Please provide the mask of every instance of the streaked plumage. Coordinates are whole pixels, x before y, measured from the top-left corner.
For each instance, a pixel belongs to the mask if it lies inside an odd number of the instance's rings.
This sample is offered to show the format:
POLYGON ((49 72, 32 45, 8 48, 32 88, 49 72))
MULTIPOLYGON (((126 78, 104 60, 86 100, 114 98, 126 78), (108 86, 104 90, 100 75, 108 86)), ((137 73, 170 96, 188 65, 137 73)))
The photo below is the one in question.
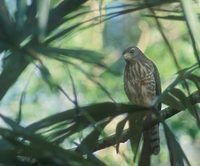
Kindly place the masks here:
MULTIPOLYGON (((146 57, 140 50, 139 48, 135 47, 129 47, 124 51, 123 55, 126 62, 126 65, 124 73, 124 85, 125 91, 129 99, 132 103, 144 106, 150 106, 155 98, 155 97, 161 93, 161 87, 159 74, 157 69, 153 62, 146 57)), ((153 154, 158 154, 160 149, 159 144, 159 126, 157 125, 153 127, 148 131, 144 133, 143 132, 144 138, 144 142, 149 142, 150 153, 153 154)), ((161 105, 160 105, 156 108, 159 110, 161 109, 161 105)))

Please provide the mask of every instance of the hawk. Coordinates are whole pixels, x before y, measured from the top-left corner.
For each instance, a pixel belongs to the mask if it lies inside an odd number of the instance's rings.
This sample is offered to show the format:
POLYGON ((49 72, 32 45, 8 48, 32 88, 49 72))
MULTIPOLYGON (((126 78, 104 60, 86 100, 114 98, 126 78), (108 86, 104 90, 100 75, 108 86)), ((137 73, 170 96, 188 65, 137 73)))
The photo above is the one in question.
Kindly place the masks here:
MULTIPOLYGON (((161 92, 161 86, 159 73, 157 68, 153 62, 145 56, 139 48, 135 47, 129 47, 124 51, 123 55, 126 62, 126 64, 124 74, 124 88, 127 96, 131 103, 147 107, 151 105, 156 96, 158 96, 161 92)), ((143 147, 145 146, 147 147, 150 154, 158 154, 160 150, 159 129, 159 125, 156 125, 146 131, 143 132, 143 136, 144 140, 143 147)), ((161 104, 160 103, 157 107, 156 105, 156 110, 160 110, 161 108, 161 104)))

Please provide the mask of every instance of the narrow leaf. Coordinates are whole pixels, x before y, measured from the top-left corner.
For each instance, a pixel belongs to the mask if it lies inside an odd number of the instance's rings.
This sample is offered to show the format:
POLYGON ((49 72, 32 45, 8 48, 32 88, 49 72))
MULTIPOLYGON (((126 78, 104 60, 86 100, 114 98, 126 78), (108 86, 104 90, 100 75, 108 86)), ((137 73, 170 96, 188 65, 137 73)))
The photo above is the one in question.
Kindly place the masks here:
POLYGON ((185 109, 184 108, 184 107, 178 98, 174 96, 172 90, 173 92, 173 89, 171 90, 164 95, 163 95, 161 100, 162 102, 163 103, 169 106, 174 109, 179 110, 185 109))
POLYGON ((184 162, 186 162, 188 166, 192 166, 191 165, 189 162, 189 161, 186 156, 181 147, 177 141, 174 135, 167 125, 164 122, 163 125, 166 139, 167 141, 167 145, 169 150, 170 160, 172 166, 178 165, 180 166, 184 166, 184 162))
POLYGON ((40 46, 42 47, 35 47, 35 50, 49 57, 54 58, 61 61, 65 61, 65 58, 70 57, 81 60, 85 62, 96 64, 102 67, 106 67, 105 66, 102 61, 103 60, 103 56, 101 54, 94 51, 87 50, 81 49, 64 49, 60 48, 50 47, 40 46))
POLYGON ((194 74, 190 74, 187 78, 189 80, 193 82, 196 86, 199 91, 200 89, 200 77, 194 74))
POLYGON ((49 15, 49 20, 48 24, 49 32, 61 25, 63 23, 62 18, 68 14, 74 11, 79 8, 81 8, 79 7, 87 1, 88 0, 74 0, 72 1, 67 0, 60 2, 56 7, 52 9, 49 15))
POLYGON ((79 152, 83 153, 84 154, 89 154, 93 153, 93 149, 94 149, 98 141, 99 136, 100 136, 103 131, 103 130, 105 127, 110 121, 106 121, 102 123, 98 125, 97 124, 97 128, 96 126, 93 131, 89 134, 82 140, 80 145, 78 146, 76 150, 79 152), (98 130, 100 129, 101 131, 98 130))
POLYGON ((52 90, 58 90, 57 86, 52 77, 47 67, 42 64, 38 66, 37 67, 39 68, 41 75, 43 79, 49 86, 52 90))
POLYGON ((132 149, 132 150, 134 154, 134 161, 136 160, 137 154, 139 147, 140 142, 142 135, 143 124, 144 112, 143 113, 141 112, 142 113, 130 114, 128 115, 129 125, 129 136, 132 149))
POLYGON ((127 118, 124 119, 117 124, 116 131, 116 152, 119 153, 120 140, 121 140, 123 132, 123 130, 127 121, 127 118))
POLYGON ((196 14, 193 9, 192 7, 193 1, 183 0, 181 0, 181 2, 182 6, 186 21, 186 23, 190 37, 192 42, 192 46, 194 51, 194 53, 196 60, 200 66, 200 42, 199 42, 200 40, 199 33, 198 29, 200 29, 200 24, 196 14))
MULTIPOLYGON (((128 112, 132 112, 132 114, 135 114, 141 111, 142 112, 145 110, 147 110, 147 108, 142 107, 134 105, 122 104, 117 104, 109 102, 105 102, 103 103, 99 103, 87 106, 81 107, 79 108, 85 112, 86 110, 88 115, 89 114, 95 121, 99 121, 105 119, 105 118, 114 117, 120 114, 126 113, 128 112)), ((75 119, 77 116, 76 109, 72 109, 59 113, 57 113, 41 120, 32 124, 27 127, 27 130, 34 131, 36 131, 43 128, 48 127, 55 124, 60 123, 64 121, 70 121, 75 120, 75 119)), ((90 124, 84 114, 81 113, 83 111, 81 111, 79 117, 79 122, 81 122, 83 124, 90 124)))

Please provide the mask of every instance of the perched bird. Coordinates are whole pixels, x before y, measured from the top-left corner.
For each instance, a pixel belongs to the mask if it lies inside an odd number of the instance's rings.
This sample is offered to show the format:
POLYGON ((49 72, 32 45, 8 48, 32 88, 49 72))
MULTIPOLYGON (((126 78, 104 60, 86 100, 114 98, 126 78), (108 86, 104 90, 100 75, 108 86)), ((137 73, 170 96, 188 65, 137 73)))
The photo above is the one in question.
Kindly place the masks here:
MULTIPOLYGON (((159 74, 158 70, 154 63, 144 55, 140 49, 136 47, 129 47, 124 51, 123 55, 126 62, 126 64, 124 74, 124 87, 126 94, 129 99, 131 103, 147 107, 151 105, 156 96, 158 96, 161 92, 161 86, 159 74)), ((151 128, 143 132, 143 136, 144 140, 143 146, 150 154, 158 154, 160 150, 159 129, 159 125, 156 125, 151 128)), ((161 104, 157 105, 159 106, 156 106, 156 110, 160 110, 161 108, 161 104)))

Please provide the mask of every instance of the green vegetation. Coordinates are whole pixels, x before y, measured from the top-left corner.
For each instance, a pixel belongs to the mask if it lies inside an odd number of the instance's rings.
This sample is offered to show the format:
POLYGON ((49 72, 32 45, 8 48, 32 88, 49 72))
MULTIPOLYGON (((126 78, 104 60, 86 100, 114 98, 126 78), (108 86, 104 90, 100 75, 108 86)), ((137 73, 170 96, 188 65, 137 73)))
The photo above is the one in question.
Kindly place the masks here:
POLYGON ((162 102, 163 106, 160 115, 153 116, 153 120, 148 123, 144 122, 144 129, 153 124, 160 122, 161 138, 161 151, 159 155, 152 157, 151 165, 199 165, 198 160, 200 153, 199 141, 200 137, 199 127, 200 123, 199 105, 200 101, 200 76, 199 67, 200 63, 199 12, 199 2, 184 0, 177 1, 167 0, 151 0, 137 1, 130 0, 108 1, 98 0, 94 1, 80 0, 48 0, 44 1, 34 0, 1 0, 0 5, 0 56, 1 60, 0 77, 0 148, 0 165, 112 165, 131 165, 145 159, 145 154, 140 153, 140 145, 138 153, 136 148, 139 144, 134 137, 140 135, 139 126, 134 130, 127 125, 127 116, 132 115, 136 119, 143 115, 149 108, 129 104, 123 88, 123 72, 125 63, 121 55, 125 48, 132 45, 137 45, 157 66, 160 72, 163 92, 155 102, 162 102))

